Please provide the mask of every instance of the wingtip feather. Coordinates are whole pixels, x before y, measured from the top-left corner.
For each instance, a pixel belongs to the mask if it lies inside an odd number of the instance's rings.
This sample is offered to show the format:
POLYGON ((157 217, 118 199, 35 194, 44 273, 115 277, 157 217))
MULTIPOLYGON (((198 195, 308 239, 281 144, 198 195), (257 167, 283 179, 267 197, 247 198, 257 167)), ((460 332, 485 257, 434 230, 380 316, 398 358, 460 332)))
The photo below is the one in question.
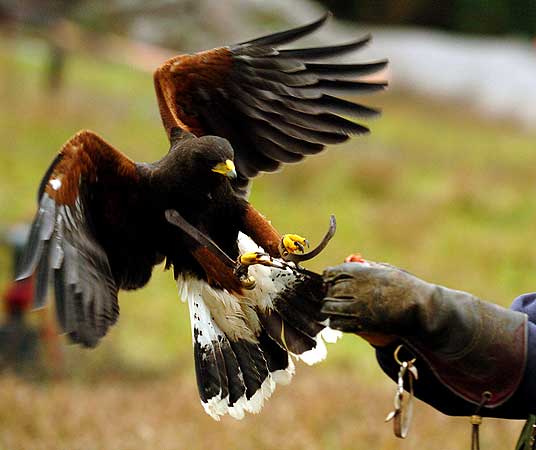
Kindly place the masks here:
POLYGON ((326 21, 332 17, 332 13, 328 11, 318 19, 310 23, 301 26, 278 32, 266 35, 239 43, 232 47, 259 46, 275 46, 285 44, 293 41, 312 33, 322 26, 323 26, 326 21))

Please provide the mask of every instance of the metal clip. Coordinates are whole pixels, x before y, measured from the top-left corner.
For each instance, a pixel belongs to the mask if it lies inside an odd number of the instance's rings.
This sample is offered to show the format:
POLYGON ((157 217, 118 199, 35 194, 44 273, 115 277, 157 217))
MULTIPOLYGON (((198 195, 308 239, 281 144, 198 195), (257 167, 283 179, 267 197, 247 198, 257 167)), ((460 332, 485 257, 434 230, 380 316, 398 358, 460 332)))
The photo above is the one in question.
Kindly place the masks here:
POLYGON ((411 422, 413 413, 413 382, 418 379, 418 372, 416 367, 414 366, 415 358, 408 361, 400 361, 398 354, 403 345, 399 345, 393 354, 396 361, 400 366, 398 377, 397 387, 394 398, 394 410, 387 415, 385 422, 393 421, 393 430, 396 437, 403 438, 407 436, 411 422), (406 399, 404 389, 404 380, 407 375, 409 387, 409 395, 406 399))

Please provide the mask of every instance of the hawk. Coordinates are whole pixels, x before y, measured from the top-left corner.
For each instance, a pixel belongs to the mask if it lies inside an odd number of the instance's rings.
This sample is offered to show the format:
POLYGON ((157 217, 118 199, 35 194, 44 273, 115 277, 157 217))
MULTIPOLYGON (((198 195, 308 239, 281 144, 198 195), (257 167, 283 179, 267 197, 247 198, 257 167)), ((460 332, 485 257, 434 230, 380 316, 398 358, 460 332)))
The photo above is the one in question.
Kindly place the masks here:
POLYGON ((368 44, 370 36, 341 45, 293 49, 278 48, 318 29, 327 20, 328 14, 313 23, 233 45, 193 54, 173 57, 154 71, 154 83, 161 117, 171 148, 160 160, 152 163, 136 163, 92 131, 81 131, 66 142, 44 175, 38 191, 38 211, 34 220, 18 280, 36 274, 35 307, 45 305, 49 283, 54 286, 55 306, 60 327, 72 342, 93 348, 119 318, 118 291, 137 289, 148 283, 154 266, 165 261, 166 268, 172 268, 178 285, 180 298, 189 303, 196 373, 202 406, 215 420, 226 413, 240 419, 247 412, 257 413, 278 383, 289 383, 295 369, 290 354, 311 364, 325 358, 324 340, 333 340, 319 311, 323 291, 322 280, 289 260, 305 248, 307 241, 298 235, 281 235, 247 200, 250 180, 261 172, 274 172, 284 163, 295 163, 322 150, 326 144, 344 143, 350 135, 367 133, 369 128, 348 119, 377 116, 378 110, 340 98, 336 94, 366 94, 383 89, 387 84, 356 79, 383 69, 387 61, 346 64, 324 63, 315 61, 352 52, 368 44))

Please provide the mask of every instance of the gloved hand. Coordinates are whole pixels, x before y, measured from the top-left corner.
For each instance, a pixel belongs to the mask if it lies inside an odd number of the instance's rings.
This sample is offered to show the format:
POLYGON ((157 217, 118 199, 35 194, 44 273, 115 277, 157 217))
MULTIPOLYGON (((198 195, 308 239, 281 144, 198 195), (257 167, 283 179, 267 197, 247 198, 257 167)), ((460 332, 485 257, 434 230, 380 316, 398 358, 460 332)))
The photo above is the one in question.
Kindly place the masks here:
POLYGON ((330 318, 330 327, 348 332, 358 333, 374 343, 380 336, 386 343, 398 338, 419 358, 427 363, 440 381, 466 400, 478 404, 481 400, 483 392, 488 391, 492 394, 486 406, 492 407, 500 404, 510 397, 517 387, 523 375, 526 357, 526 340, 527 330, 526 315, 482 301, 467 293, 428 283, 404 271, 388 265, 372 263, 347 263, 326 269, 324 275, 327 291, 322 310, 330 318))
POLYGON ((411 334, 418 330, 417 323, 420 319, 416 314, 425 314, 435 286, 421 280, 404 271, 385 264, 365 262, 367 263, 347 263, 328 269, 324 272, 324 281, 327 286, 327 294, 321 311, 330 315, 330 326, 338 330, 379 338, 383 336, 388 341, 411 334))

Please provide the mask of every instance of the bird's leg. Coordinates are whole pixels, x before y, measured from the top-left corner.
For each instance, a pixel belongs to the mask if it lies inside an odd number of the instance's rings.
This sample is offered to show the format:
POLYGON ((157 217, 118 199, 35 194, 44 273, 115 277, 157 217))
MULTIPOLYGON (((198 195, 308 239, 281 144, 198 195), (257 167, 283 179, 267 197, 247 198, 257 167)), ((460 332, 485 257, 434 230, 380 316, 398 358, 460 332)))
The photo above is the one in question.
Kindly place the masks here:
POLYGON ((309 247, 309 241, 306 239, 296 234, 285 234, 282 238, 279 245, 279 250, 282 258, 285 259, 288 255, 296 253, 304 253, 306 247, 309 247))
POLYGON ((273 259, 268 253, 260 252, 247 252, 238 257, 234 273, 240 280, 243 286, 248 289, 253 289, 255 286, 255 281, 253 277, 248 275, 248 270, 250 266, 259 264, 264 266, 282 269, 286 268, 287 266, 284 262, 273 259))

